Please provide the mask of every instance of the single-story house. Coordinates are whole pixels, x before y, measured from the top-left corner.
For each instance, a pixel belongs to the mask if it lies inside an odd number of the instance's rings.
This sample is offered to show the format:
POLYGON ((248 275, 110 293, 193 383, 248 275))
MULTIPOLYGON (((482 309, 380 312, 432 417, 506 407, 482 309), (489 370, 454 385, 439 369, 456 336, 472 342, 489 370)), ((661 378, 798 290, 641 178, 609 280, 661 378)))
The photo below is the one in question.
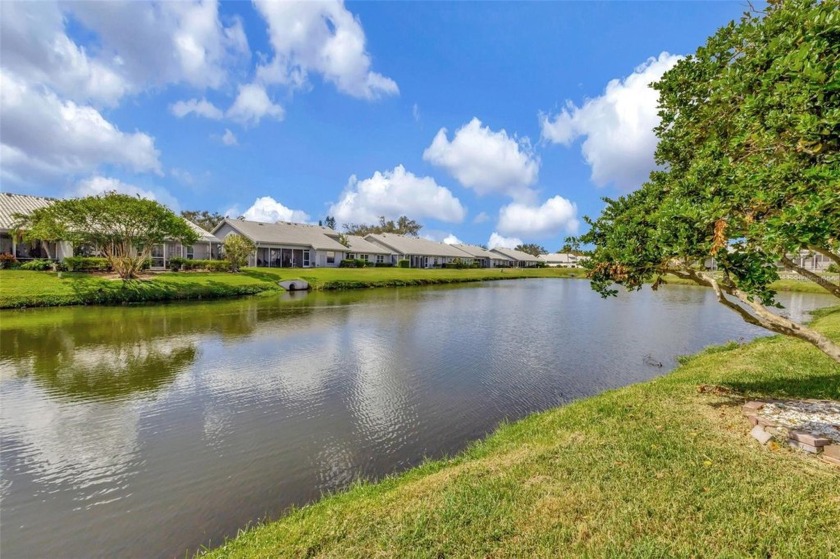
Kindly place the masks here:
POLYGON ((159 270, 166 269, 171 258, 180 258, 201 260, 216 259, 221 258, 221 240, 191 221, 185 219, 188 225, 198 234, 199 238, 195 244, 186 246, 177 241, 169 241, 152 247, 150 269, 159 270))
POLYGON ((320 226, 285 222, 269 223, 227 218, 212 231, 213 235, 223 241, 231 233, 241 235, 249 239, 256 245, 256 249, 249 259, 248 265, 262 267, 337 267, 349 249, 339 242, 339 232, 320 226))
POLYGON ((0 193, 0 254, 11 254, 21 261, 45 258, 61 260, 73 254, 71 245, 66 242, 24 241, 16 235, 14 230, 19 220, 15 218, 16 214, 27 214, 35 210, 51 205, 56 200, 51 198, 9 193, 0 193))
POLYGON ((454 244, 453 246, 466 253, 476 261, 477 261, 482 268, 504 268, 513 266, 513 261, 508 257, 501 254, 492 252, 479 246, 464 244, 454 244))
MULTIPOLYGON (((825 272, 833 262, 830 258, 822 254, 806 250, 803 250, 796 254, 789 255, 789 258, 793 261, 795 265, 812 272, 825 272)), ((780 263, 778 267, 784 267, 780 263)))
POLYGON ((368 241, 363 237, 355 235, 345 235, 348 246, 346 250, 348 251, 347 258, 357 260, 363 260, 371 264, 394 264, 394 252, 380 245, 368 241))
POLYGON ((537 257, 527 253, 513 249, 497 247, 491 250, 491 252, 505 256, 513 261, 513 267, 536 267, 543 261, 537 257))
POLYGON ((408 260, 411 268, 427 268, 440 267, 458 260, 469 266, 474 259, 470 255, 450 245, 416 237, 405 236, 388 233, 368 234, 364 239, 392 251, 396 260, 408 260))
POLYGON ((572 253, 552 253, 540 255, 539 258, 550 267, 558 267, 575 268, 580 267, 582 263, 588 257, 576 255, 572 253))

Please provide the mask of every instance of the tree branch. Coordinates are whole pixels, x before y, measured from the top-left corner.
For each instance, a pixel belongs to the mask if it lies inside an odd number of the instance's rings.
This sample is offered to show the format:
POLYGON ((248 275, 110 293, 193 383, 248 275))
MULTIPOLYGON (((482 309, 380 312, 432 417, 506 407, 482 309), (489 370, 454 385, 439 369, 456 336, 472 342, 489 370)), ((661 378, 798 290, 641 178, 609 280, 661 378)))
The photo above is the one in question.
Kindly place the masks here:
POLYGON ((840 255, 834 253, 826 248, 814 246, 808 246, 808 249, 814 252, 816 252, 828 258, 840 266, 840 255))
POLYGON ((781 257, 782 264, 788 269, 794 271, 820 286, 836 297, 840 298, 840 285, 834 283, 816 273, 799 266, 786 256, 781 257))

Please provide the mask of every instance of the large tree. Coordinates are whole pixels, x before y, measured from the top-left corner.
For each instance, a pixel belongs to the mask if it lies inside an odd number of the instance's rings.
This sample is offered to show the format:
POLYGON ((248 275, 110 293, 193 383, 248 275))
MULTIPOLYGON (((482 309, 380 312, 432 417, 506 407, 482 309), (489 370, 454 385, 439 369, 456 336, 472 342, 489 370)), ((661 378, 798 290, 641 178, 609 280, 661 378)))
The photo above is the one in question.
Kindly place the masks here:
POLYGON ((533 243, 528 243, 524 244, 517 245, 514 249, 531 255, 537 257, 544 254, 547 254, 547 250, 543 246, 533 243))
POLYGON ((225 216, 217 212, 209 212, 206 210, 196 211, 189 210, 185 210, 180 213, 182 217, 201 227, 207 231, 211 231, 220 223, 224 220, 225 216))
POLYGON ((21 221, 20 229, 26 239, 59 240, 68 241, 75 246, 88 245, 105 256, 116 273, 125 280, 135 278, 149 257, 154 246, 169 241, 178 241, 184 244, 194 244, 197 240, 197 234, 183 219, 158 202, 131 196, 110 192, 102 195, 75 199, 60 200, 47 207, 37 209, 28 215, 18 216, 21 221))
POLYGON ((714 289, 718 301, 752 324, 808 341, 840 363, 840 346, 818 332, 771 311, 778 306, 771 283, 779 278, 779 267, 798 273, 840 298, 840 285, 797 265, 793 256, 808 250, 840 263, 840 18, 837 1, 792 0, 771 3, 763 13, 746 13, 740 22, 723 27, 693 54, 677 64, 654 86, 659 92, 660 117, 656 158, 659 168, 639 190, 616 200, 606 199, 607 207, 597 220, 586 219, 592 228, 580 240, 595 247, 588 265, 593 287, 604 296, 615 294, 614 283, 636 290, 649 280, 656 288, 671 274, 714 289), (714 258, 718 273, 708 272, 703 264, 714 258))
POLYGON ((396 221, 392 220, 386 220, 385 216, 380 216, 378 224, 371 225, 361 224, 345 224, 344 227, 347 233, 351 235, 364 236, 369 234, 388 233, 411 236, 417 236, 423 226, 417 222, 405 216, 400 216, 396 221))

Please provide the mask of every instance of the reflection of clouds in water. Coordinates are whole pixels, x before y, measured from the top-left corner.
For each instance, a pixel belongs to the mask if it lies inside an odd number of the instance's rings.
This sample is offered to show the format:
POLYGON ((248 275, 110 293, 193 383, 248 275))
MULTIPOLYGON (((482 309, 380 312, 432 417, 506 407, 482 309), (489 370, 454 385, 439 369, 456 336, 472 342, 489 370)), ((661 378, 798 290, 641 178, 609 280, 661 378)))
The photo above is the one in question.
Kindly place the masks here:
POLYGON ((288 321, 268 321, 259 323, 247 338, 239 338, 234 352, 225 338, 206 339, 201 348, 201 355, 189 372, 178 377, 171 397, 199 391, 204 423, 204 436, 208 443, 220 448, 233 428, 233 417, 252 407, 258 407, 267 400, 282 401, 291 407, 308 411, 324 392, 331 377, 336 372, 327 365, 337 361, 342 352, 340 329, 331 328, 332 318, 306 315, 296 317, 293 328, 287 328, 288 321), (241 355, 250 355, 252 359, 242 360, 241 355))
POLYGON ((358 415, 357 419, 367 438, 371 440, 381 440, 394 437, 406 424, 411 424, 414 411, 410 406, 412 399, 410 380, 403 363, 395 362, 391 345, 393 340, 373 337, 371 332, 357 331, 350 332, 346 344, 345 353, 352 358, 356 371, 354 382, 350 392, 351 404, 358 415))
MULTIPOLYGON (((119 490, 119 481, 138 448, 137 436, 140 413, 138 406, 125 402, 101 402, 97 401, 77 402, 70 404, 57 402, 30 382, 3 387, 0 423, 3 427, 5 454, 11 460, 9 450, 14 449, 14 459, 25 464, 27 470, 35 470, 39 482, 50 484, 67 484, 90 495, 104 496, 108 492, 119 490)), ((4 460, 6 468, 15 467, 4 460)))

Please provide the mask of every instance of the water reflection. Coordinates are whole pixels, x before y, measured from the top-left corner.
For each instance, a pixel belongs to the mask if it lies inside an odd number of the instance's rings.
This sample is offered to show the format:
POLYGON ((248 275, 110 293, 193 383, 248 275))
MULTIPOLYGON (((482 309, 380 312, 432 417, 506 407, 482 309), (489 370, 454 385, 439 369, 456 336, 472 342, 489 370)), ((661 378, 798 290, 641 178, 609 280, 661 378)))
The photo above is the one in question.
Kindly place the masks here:
MULTIPOLYGON (((0 546, 3 557, 44 556, 171 556, 235 533, 240 526, 348 485, 353 479, 378 477, 434 456, 455 452, 499 422, 665 372, 677 356, 713 343, 763 334, 716 304, 707 290, 678 287, 602 300, 582 280, 496 282, 483 287, 360 291, 169 306, 56 309, 3 314, 0 324, 0 457, 4 531, 0 546), (653 370, 642 362, 647 353, 666 364, 653 370)), ((819 305, 826 298, 795 296, 790 307, 797 312, 819 305)))

